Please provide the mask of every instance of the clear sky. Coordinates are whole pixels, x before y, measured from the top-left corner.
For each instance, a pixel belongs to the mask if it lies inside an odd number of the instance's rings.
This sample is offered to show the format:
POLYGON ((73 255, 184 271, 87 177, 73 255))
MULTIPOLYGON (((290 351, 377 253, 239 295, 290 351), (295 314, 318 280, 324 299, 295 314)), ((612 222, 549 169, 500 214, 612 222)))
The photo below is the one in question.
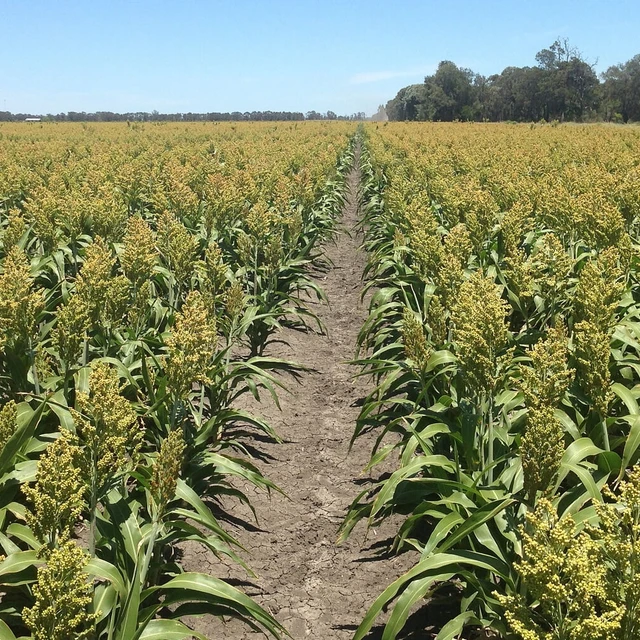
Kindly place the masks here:
POLYGON ((421 82, 444 58, 487 75, 501 71, 506 66, 534 65, 536 52, 549 46, 557 36, 567 37, 599 71, 640 53, 640 0, 396 0, 349 0, 238 0, 234 2, 195 0, 84 0, 0 0, 0 110, 37 113, 96 110, 182 112, 276 110, 336 112, 342 115, 364 110, 369 115, 407 84, 421 82))

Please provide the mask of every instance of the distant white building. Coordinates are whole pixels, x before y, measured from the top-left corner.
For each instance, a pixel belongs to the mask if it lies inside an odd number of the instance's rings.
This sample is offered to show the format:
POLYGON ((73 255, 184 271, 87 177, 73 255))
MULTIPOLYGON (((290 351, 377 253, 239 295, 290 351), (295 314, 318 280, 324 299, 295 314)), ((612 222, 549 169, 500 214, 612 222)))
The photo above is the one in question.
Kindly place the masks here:
POLYGON ((27 122, 40 122, 42 118, 38 117, 28 117, 24 119, 27 122))

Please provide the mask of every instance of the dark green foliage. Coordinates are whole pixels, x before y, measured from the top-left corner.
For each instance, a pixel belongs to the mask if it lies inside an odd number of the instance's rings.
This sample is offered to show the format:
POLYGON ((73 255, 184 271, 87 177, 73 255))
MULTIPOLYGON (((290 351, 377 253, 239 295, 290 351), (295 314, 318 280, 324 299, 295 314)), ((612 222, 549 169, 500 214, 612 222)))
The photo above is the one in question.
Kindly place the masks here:
POLYGON ((602 118, 609 120, 619 119, 625 122, 640 119, 640 55, 625 63, 610 67, 603 75, 600 82, 591 64, 584 60, 580 52, 565 39, 558 39, 547 49, 541 50, 536 56, 537 66, 529 67, 508 66, 501 73, 486 77, 447 61, 441 61, 435 74, 426 77, 423 84, 405 87, 385 106, 389 120, 448 121, 460 120, 519 121, 581 121, 602 118))

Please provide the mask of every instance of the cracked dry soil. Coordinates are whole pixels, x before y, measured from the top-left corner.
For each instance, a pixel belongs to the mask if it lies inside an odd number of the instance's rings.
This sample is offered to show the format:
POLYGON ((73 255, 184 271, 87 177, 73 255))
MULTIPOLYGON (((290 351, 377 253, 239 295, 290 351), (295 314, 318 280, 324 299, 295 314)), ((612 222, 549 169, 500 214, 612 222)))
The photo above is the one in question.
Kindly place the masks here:
MULTIPOLYGON (((222 520, 227 520, 230 533, 249 551, 241 555, 256 574, 255 579, 234 563, 218 560, 206 550, 194 547, 184 549, 184 570, 206 571, 241 588, 281 622, 295 640, 310 638, 321 640, 349 640, 372 602, 388 584, 412 566, 416 554, 409 553, 396 557, 385 555, 386 544, 398 531, 399 521, 392 518, 381 527, 367 531, 361 523, 344 544, 336 545, 338 530, 349 506, 369 478, 364 472, 375 436, 361 436, 350 453, 348 447, 359 410, 357 401, 366 395, 370 383, 364 378, 353 378, 358 369, 346 363, 354 357, 357 334, 366 317, 366 308, 360 301, 365 256, 359 248, 361 241, 354 229, 358 221, 358 168, 349 175, 347 200, 339 225, 337 240, 324 246, 329 268, 313 273, 327 295, 330 305, 320 303, 311 305, 327 329, 326 335, 283 329, 266 354, 298 362, 308 368, 297 382, 289 376, 285 381, 291 393, 280 392, 281 412, 265 394, 260 404, 243 399, 243 407, 266 419, 285 442, 279 443, 256 441, 260 457, 256 462, 263 473, 286 493, 286 497, 274 492, 270 495, 243 486, 256 511, 257 525, 248 507, 231 500, 222 503, 222 520)), ((190 620, 195 628, 208 637, 242 640, 265 637, 240 621, 207 617, 190 620)), ((369 636, 379 638, 379 629, 369 636)))

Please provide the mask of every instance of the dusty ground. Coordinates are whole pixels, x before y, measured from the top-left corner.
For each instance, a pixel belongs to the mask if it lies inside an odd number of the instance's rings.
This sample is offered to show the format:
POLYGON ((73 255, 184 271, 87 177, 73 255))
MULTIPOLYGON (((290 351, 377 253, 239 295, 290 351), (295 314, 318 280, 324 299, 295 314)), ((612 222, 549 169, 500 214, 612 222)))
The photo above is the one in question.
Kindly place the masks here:
MULTIPOLYGON (((367 314, 360 301, 361 281, 365 257, 359 249, 360 240, 353 229, 357 221, 357 173, 350 175, 350 191, 336 242, 326 246, 326 256, 332 266, 316 275, 328 297, 329 305, 315 305, 315 310, 327 329, 327 336, 285 329, 279 337, 284 342, 273 345, 268 354, 300 362, 311 370, 298 381, 288 380, 292 394, 281 394, 281 412, 268 401, 248 408, 267 419, 285 443, 257 443, 264 457, 257 466, 289 496, 247 491, 259 516, 256 528, 241 523, 255 523, 248 509, 231 501, 225 504, 230 530, 250 552, 245 558, 258 577, 249 579, 238 566, 223 564, 204 551, 185 554, 185 570, 205 571, 235 583, 273 614, 295 639, 342 640, 350 639, 369 606, 385 587, 414 563, 414 554, 386 558, 383 544, 397 532, 398 522, 386 522, 382 528, 365 532, 364 525, 357 528, 348 542, 336 547, 337 531, 347 509, 368 478, 362 473, 370 454, 372 438, 362 437, 349 454, 348 446, 358 412, 357 401, 366 394, 368 381, 353 378, 356 369, 345 362, 353 358, 357 333, 367 314)), ((197 629, 209 637, 242 640, 263 637, 240 622, 204 618, 194 622, 197 629)))

